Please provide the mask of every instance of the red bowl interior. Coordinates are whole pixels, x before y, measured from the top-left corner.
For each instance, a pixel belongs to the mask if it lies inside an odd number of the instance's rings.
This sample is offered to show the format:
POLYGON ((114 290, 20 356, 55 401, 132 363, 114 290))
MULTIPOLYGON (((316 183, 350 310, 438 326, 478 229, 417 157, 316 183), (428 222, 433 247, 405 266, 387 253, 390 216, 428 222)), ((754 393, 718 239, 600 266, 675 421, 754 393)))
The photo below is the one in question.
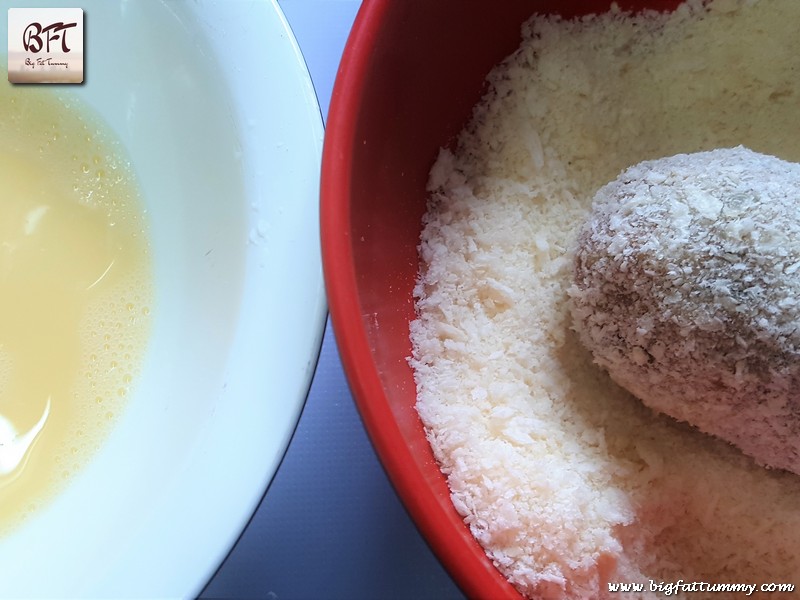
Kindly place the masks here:
MULTIPOLYGON (((484 88, 484 79, 491 68, 519 45, 521 23, 534 12, 557 12, 565 16, 608 10, 609 0, 505 0, 496 6, 473 0, 364 0, 342 57, 329 112, 322 166, 321 201, 322 252, 331 316, 345 371, 362 418, 374 446, 396 490, 425 538, 463 591, 472 598, 520 598, 490 562, 452 506, 446 482, 436 464, 414 407, 416 399, 414 376, 406 360, 411 354, 408 323, 415 317, 412 292, 419 265, 417 249, 426 202, 425 183, 440 146, 447 146, 467 121, 484 88)), ((673 9, 678 0, 652 0, 645 2, 618 2, 624 8, 673 9)))

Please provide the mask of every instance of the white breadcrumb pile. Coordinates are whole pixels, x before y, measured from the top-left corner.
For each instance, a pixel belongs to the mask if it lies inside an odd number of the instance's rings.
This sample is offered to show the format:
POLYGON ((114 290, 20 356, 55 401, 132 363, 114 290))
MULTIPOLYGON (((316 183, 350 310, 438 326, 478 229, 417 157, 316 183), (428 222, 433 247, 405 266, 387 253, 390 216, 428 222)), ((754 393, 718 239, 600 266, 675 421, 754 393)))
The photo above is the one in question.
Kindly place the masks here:
MULTIPOLYGON (((588 220, 594 194, 629 166, 666 156, 742 146, 789 161, 800 162, 800 35, 800 3, 795 0, 717 0, 707 4, 694 0, 670 14, 612 12, 575 20, 536 16, 524 26, 521 47, 490 74, 486 93, 466 128, 448 149, 443 149, 429 176, 430 200, 420 243, 421 270, 415 293, 418 318, 411 324, 412 364, 417 384, 418 411, 459 513, 499 570, 523 594, 531 598, 617 598, 608 583, 641 583, 645 592, 623 594, 627 598, 663 598, 648 582, 800 582, 800 477, 782 470, 765 469, 731 445, 654 411, 620 387, 596 364, 572 327, 569 292, 573 279, 573 255, 581 225, 588 220)), ((675 598, 720 598, 721 594, 688 592, 675 598)))
POLYGON ((645 161, 632 167, 597 192, 589 220, 579 236, 575 260, 575 286, 571 292, 575 326, 598 364, 607 369, 612 379, 643 400, 644 404, 731 442, 762 464, 800 473, 800 217, 800 165, 738 147, 645 161))

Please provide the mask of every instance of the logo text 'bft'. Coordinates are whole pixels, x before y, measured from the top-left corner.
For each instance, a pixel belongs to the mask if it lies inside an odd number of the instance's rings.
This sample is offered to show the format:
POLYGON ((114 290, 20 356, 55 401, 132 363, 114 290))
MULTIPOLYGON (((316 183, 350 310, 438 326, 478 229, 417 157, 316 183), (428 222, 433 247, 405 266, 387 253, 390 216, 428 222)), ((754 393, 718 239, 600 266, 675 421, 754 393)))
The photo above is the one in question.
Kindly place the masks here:
POLYGON ((78 27, 76 22, 66 24, 62 22, 54 23, 44 27, 38 22, 33 22, 27 27, 23 33, 23 47, 27 52, 37 53, 43 50, 46 44, 46 52, 50 52, 50 45, 51 41, 61 40, 61 51, 68 54, 71 50, 67 45, 67 37, 66 32, 68 29, 78 27), (43 42, 42 38, 42 34, 46 34, 43 42))

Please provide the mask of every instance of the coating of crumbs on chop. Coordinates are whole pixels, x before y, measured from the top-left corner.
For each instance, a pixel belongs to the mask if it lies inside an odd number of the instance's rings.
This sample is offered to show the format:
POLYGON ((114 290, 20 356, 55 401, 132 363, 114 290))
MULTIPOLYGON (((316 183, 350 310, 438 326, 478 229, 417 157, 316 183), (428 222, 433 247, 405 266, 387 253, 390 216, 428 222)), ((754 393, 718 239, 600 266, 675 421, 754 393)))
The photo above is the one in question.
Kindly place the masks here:
POLYGON ((521 48, 490 75, 488 91, 452 150, 442 150, 429 179, 431 198, 420 245, 422 268, 415 294, 419 317, 410 325, 419 414, 449 485, 455 507, 503 574, 526 596, 548 598, 605 598, 607 581, 793 581, 800 571, 800 483, 795 475, 763 469, 725 443, 655 414, 614 384, 595 365, 571 328, 567 291, 572 279, 572 249, 595 192, 625 168, 648 159, 739 144, 789 160, 800 160, 795 100, 800 94, 794 73, 800 72, 800 39, 792 28, 800 17, 800 4, 792 0, 716 1, 706 10, 696 1, 667 17, 648 13, 633 17, 616 12, 581 21, 535 18, 524 28, 521 48))
POLYGON ((575 266, 575 285, 570 291, 575 326, 598 364, 607 369, 613 380, 654 408, 734 444, 761 464, 800 473, 800 207, 800 165, 738 147, 662 158, 634 165, 596 193, 590 218, 579 235, 575 266))

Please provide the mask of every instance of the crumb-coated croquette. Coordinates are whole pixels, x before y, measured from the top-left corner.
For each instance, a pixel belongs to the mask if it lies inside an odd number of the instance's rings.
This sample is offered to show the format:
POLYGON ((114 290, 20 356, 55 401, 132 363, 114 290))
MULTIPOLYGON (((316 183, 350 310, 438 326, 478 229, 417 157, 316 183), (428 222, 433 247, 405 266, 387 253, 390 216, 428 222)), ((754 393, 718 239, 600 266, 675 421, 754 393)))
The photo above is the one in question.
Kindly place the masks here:
POLYGON ((628 169, 596 193, 590 218, 580 235, 575 258, 575 284, 571 291, 573 320, 583 342, 615 381, 630 391, 650 407, 728 441, 764 465, 800 473, 800 165, 738 147, 676 156, 643 162, 628 169))

